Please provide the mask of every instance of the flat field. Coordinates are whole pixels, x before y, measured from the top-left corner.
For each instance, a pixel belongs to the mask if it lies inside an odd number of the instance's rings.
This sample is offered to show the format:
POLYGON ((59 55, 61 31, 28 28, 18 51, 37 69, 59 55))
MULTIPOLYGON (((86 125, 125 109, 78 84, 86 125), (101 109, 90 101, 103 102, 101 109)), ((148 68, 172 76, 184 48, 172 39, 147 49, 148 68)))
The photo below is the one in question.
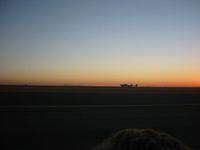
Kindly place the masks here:
POLYGON ((52 87, 48 86, 0 86, 0 133, 3 138, 3 145, 5 149, 18 149, 22 150, 33 149, 56 149, 85 150, 92 149, 95 145, 113 133, 121 129, 128 128, 151 128, 169 133, 177 137, 185 143, 191 146, 195 149, 200 149, 200 144, 199 140, 200 132, 200 88, 156 88, 150 87, 128 88, 106 87, 78 87, 56 86, 52 87))

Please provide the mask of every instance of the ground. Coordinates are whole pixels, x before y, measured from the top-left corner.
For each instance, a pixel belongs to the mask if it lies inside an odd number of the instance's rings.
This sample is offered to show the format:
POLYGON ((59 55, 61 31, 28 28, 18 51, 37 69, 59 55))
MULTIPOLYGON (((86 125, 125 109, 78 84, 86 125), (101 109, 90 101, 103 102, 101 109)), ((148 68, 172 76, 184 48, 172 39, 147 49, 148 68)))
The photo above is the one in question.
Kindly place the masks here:
POLYGON ((0 119, 1 124, 0 132, 3 137, 3 146, 7 149, 61 149, 86 150, 90 149, 102 140, 118 130, 126 128, 152 128, 169 133, 196 149, 200 149, 199 139, 200 129, 200 88, 154 88, 150 87, 130 88, 104 87, 78 87, 56 86, 52 87, 44 86, 0 86, 0 119))

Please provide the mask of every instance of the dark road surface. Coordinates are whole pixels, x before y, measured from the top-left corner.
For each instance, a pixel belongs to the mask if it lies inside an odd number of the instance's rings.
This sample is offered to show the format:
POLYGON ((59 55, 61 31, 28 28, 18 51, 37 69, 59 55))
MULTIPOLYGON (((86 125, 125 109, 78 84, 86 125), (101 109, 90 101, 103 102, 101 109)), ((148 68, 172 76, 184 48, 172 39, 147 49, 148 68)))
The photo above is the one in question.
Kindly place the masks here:
POLYGON ((22 150, 33 149, 58 149, 81 150, 86 150, 90 149, 102 140, 118 130, 126 128, 152 128, 166 132, 171 134, 178 138, 187 144, 198 150, 200 147, 199 137, 200 133, 200 93, 196 88, 194 92, 182 92, 153 93, 126 93, 90 93, 62 93, 56 92, 52 93, 34 92, 0 92, 0 133, 3 138, 3 145, 4 149, 18 149, 22 150))

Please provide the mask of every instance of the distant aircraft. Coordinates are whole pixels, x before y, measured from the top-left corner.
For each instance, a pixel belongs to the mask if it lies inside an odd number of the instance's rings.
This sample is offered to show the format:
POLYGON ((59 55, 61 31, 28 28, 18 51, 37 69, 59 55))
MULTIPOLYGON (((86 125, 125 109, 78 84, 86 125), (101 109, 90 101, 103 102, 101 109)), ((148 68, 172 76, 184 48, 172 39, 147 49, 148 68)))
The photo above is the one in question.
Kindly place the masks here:
POLYGON ((120 87, 125 88, 126 88, 138 87, 138 85, 137 83, 134 87, 133 84, 120 84, 120 87))

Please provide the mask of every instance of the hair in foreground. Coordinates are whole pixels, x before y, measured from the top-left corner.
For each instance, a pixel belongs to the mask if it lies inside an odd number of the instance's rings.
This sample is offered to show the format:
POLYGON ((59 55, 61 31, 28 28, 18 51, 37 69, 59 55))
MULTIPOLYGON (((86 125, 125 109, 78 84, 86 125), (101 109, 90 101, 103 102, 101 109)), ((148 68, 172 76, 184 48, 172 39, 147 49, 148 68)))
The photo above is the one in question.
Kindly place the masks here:
POLYGON ((99 145, 94 148, 94 150, 192 150, 192 149, 182 143, 182 142, 166 133, 156 131, 152 129, 124 129, 126 130, 122 130, 116 133, 111 137, 105 140, 99 145))

